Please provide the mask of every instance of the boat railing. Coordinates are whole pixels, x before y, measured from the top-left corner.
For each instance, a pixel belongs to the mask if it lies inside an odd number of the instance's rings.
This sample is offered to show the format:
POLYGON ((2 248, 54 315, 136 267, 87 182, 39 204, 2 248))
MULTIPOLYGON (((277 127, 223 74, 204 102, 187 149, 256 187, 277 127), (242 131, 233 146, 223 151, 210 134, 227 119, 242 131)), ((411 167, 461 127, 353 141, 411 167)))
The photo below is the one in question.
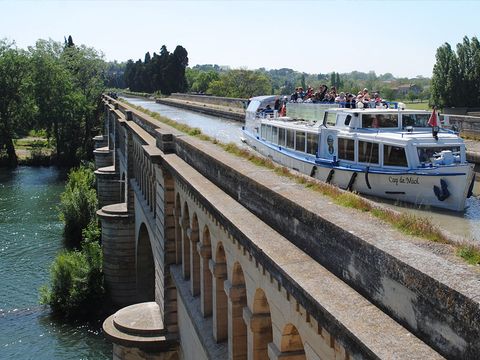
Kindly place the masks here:
MULTIPOLYGON (((345 102, 320 102, 308 101, 300 102, 290 101, 289 104, 300 104, 309 106, 314 105, 323 107, 328 108, 358 108, 357 103, 345 102)), ((399 102, 390 101, 386 101, 376 102, 372 99, 371 101, 362 103, 364 108, 368 108, 391 109, 397 109, 401 106, 399 102)))

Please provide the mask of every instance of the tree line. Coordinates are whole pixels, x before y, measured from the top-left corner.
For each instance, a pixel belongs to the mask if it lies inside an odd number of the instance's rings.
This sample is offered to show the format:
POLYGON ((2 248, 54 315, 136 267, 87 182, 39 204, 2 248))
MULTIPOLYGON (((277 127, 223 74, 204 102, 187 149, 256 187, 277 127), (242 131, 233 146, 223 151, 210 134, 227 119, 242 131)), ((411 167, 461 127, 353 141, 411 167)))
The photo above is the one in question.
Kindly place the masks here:
POLYGON ((58 164, 70 166, 75 165, 82 159, 91 157, 93 148, 92 137, 98 132, 101 107, 100 97, 104 89, 104 76, 105 62, 96 50, 82 45, 77 47, 70 36, 64 43, 41 40, 26 50, 17 48, 15 43, 0 40, 0 157, 6 158, 7 165, 14 166, 18 163, 13 140, 32 129, 44 130, 55 147, 55 157, 58 164))
POLYGON ((164 94, 170 94, 173 92, 185 92, 187 89, 187 82, 185 76, 185 70, 188 64, 188 51, 179 44, 171 54, 163 44, 158 55, 155 51, 152 57, 149 52, 146 53, 143 61, 140 59, 135 62, 131 59, 126 63, 124 75, 124 80, 125 84, 131 91, 152 93, 157 92, 164 94))
POLYGON ((477 37, 474 37, 470 40, 466 35, 462 42, 457 44, 456 51, 447 43, 438 48, 436 54, 436 62, 433 69, 432 84, 432 97, 431 102, 438 107, 480 107, 480 43, 477 37))

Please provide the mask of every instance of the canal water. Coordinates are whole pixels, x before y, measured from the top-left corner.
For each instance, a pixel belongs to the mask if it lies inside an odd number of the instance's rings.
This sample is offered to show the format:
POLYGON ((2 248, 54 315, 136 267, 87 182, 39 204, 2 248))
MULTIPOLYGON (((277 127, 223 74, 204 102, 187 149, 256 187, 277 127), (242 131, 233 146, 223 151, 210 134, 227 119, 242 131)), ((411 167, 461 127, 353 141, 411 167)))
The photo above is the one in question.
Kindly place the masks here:
MULTIPOLYGON (((467 209, 463 212, 453 212, 444 210, 428 209, 420 209, 416 208, 410 204, 396 204, 383 199, 372 199, 396 210, 404 211, 430 219, 433 223, 442 228, 455 235, 474 240, 480 241, 480 200, 478 197, 480 193, 480 187, 478 181, 473 191, 475 196, 467 200, 467 209)), ((133 104, 158 113, 173 120, 192 126, 200 128, 206 134, 214 137, 220 141, 225 142, 235 142, 238 146, 242 144, 240 140, 242 135, 241 130, 242 123, 241 122, 209 116, 182 109, 159 104, 151 100, 129 97, 125 97, 126 100, 133 104)))
POLYGON ((37 360, 68 359, 112 359, 112 345, 102 336, 101 323, 89 324, 67 324, 60 320, 53 319, 47 307, 39 306, 39 288, 49 282, 49 268, 56 254, 63 249, 62 236, 63 226, 58 217, 57 205, 66 180, 65 172, 53 167, 20 167, 14 170, 0 168, 0 273, 1 277, 0 304, 0 359, 33 359, 37 360))

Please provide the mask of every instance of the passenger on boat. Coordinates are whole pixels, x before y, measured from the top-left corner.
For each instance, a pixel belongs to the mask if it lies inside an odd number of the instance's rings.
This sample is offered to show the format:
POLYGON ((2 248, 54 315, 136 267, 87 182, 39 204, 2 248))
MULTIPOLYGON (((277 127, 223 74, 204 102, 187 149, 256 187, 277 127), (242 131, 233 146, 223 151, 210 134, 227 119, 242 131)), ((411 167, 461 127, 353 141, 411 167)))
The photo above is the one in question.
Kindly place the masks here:
POLYGON ((277 96, 275 99, 274 106, 274 110, 279 111, 281 107, 281 102, 279 98, 277 96))
POLYGON ((292 94, 290 98, 290 101, 295 102, 297 101, 298 97, 298 88, 296 88, 294 92, 292 94))
POLYGON ((356 98, 356 108, 360 108, 361 109, 365 107, 366 105, 365 106, 363 95, 358 95, 356 98))
POLYGON ((364 101, 370 101, 371 97, 369 93, 367 88, 364 88, 362 93, 364 101))
POLYGON ((310 86, 308 86, 306 94, 307 99, 308 98, 312 98, 313 96, 313 88, 310 86))
POLYGON ((345 103, 346 101, 345 93, 344 92, 340 92, 340 93, 335 99, 335 103, 345 103))
POLYGON ((270 114, 274 112, 274 111, 269 104, 268 104, 264 110, 263 111, 264 114, 270 114))
POLYGON ((324 84, 320 86, 317 92, 315 92, 313 102, 322 102, 328 90, 328 87, 324 84))
MULTIPOLYGON (((298 97, 300 98, 303 100, 305 96, 305 92, 303 88, 304 87, 299 87, 298 90, 299 88, 298 93, 298 97)), ((297 102, 298 100, 298 99, 297 97, 297 102)))
POLYGON ((346 108, 355 108, 355 103, 356 103, 354 94, 348 93, 347 93, 345 105, 346 108))

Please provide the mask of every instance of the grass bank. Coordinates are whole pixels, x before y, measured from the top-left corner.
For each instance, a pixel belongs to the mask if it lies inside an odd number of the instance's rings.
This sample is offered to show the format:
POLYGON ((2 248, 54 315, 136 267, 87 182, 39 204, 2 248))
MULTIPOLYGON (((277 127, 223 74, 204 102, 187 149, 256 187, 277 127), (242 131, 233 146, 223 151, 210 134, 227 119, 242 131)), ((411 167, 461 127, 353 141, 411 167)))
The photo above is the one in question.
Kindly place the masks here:
POLYGON ((225 144, 207 135, 203 134, 199 128, 195 128, 177 122, 141 107, 133 105, 124 100, 120 100, 129 106, 149 115, 159 121, 187 134, 220 146, 224 151, 247 160, 258 166, 270 169, 278 175, 286 177, 307 188, 330 198, 335 204, 367 213, 376 218, 395 228, 404 234, 414 236, 437 243, 448 244, 454 247, 456 254, 472 265, 480 265, 480 246, 469 244, 460 244, 450 239, 426 218, 395 211, 379 206, 355 193, 345 191, 335 186, 314 179, 276 164, 269 159, 253 153, 232 143, 225 144))

